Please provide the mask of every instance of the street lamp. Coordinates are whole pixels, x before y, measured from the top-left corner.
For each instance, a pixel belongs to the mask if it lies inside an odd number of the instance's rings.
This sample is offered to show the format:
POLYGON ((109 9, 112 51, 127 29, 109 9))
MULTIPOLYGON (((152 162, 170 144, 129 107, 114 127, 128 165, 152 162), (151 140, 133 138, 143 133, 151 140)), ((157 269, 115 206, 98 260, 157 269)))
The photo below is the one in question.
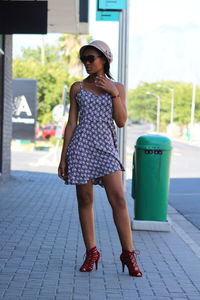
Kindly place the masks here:
POLYGON ((161 87, 166 88, 169 90, 170 90, 171 94, 171 107, 170 120, 170 124, 173 124, 174 116, 174 89, 167 86, 161 84, 157 84, 157 87, 161 87))
POLYGON ((160 120, 160 96, 154 93, 147 91, 149 92, 145 92, 147 93, 145 94, 152 95, 157 98, 157 116, 156 127, 156 131, 159 132, 160 120))

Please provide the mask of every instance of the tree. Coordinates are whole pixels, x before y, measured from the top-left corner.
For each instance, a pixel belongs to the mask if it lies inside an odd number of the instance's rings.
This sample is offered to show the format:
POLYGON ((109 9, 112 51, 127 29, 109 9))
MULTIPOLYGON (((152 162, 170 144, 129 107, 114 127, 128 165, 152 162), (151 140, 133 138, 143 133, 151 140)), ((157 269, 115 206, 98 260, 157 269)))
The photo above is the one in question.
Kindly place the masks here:
POLYGON ((38 121, 42 124, 52 121, 52 117, 51 113, 54 106, 57 104, 61 103, 62 94, 64 85, 71 86, 72 83, 77 80, 80 80, 80 77, 76 77, 72 76, 69 71, 79 64, 79 61, 77 51, 80 47, 80 45, 77 41, 77 37, 74 35, 63 35, 57 46, 43 45, 44 49, 44 60, 42 57, 42 52, 40 46, 36 49, 27 48, 23 48, 21 57, 16 57, 13 62, 13 78, 30 78, 38 80, 38 90, 37 94, 38 102, 38 121), (64 42, 66 43, 68 37, 69 44, 74 45, 78 43, 76 47, 75 46, 70 48, 71 54, 69 52, 66 60, 66 53, 63 48, 64 42), (74 39, 74 43, 72 42, 74 39))
POLYGON ((83 45, 88 43, 91 39, 91 36, 87 35, 69 34, 63 34, 59 39, 60 43, 59 46, 59 50, 61 51, 63 59, 67 65, 68 67, 68 71, 71 76, 79 77, 82 76, 83 67, 82 64, 79 59, 79 50, 83 45))
MULTIPOLYGON (((160 96, 161 102, 160 118, 161 128, 164 129, 166 125, 170 123, 171 101, 171 93, 168 89, 161 87, 157 87, 158 84, 169 87, 174 88, 175 101, 174 102, 174 122, 181 125, 187 125, 190 121, 191 112, 192 90, 192 84, 190 83, 167 81, 162 82, 150 83, 143 82, 135 89, 129 91, 128 98, 128 116, 130 120, 136 121, 145 120, 152 123, 156 123, 157 100, 155 96, 147 94, 147 92, 151 92, 156 94, 160 96)), ((195 121, 198 122, 200 121, 200 88, 197 86, 196 100, 195 121)))

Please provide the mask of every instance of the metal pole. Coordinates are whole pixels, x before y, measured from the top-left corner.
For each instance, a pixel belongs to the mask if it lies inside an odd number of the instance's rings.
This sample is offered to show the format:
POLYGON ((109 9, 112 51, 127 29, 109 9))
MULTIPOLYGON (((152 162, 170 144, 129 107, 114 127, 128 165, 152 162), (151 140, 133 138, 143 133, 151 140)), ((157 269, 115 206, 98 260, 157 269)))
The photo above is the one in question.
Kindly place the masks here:
POLYGON ((44 35, 41 36, 42 41, 41 46, 41 64, 44 65, 45 63, 45 46, 44 35))
POLYGON ((170 119, 170 124, 172 124, 174 119, 174 89, 169 87, 165 85, 159 84, 157 84, 157 87, 161 87, 166 88, 169 90, 170 90, 171 94, 171 104, 170 119))
POLYGON ((149 92, 145 92, 147 93, 145 94, 152 95, 157 98, 157 109, 156 124, 156 131, 159 132, 160 122, 160 96, 154 93, 147 91, 149 92))
MULTIPOLYGON (((126 9, 122 11, 120 15, 119 28, 119 48, 118 75, 118 81, 125 85, 126 92, 126 105, 127 103, 128 81, 128 48, 129 46, 128 41, 129 31, 128 33, 129 25, 129 0, 127 0, 126 3, 126 9)), ((126 125, 122 128, 117 128, 118 143, 120 159, 125 169, 126 169, 126 125)), ((125 188, 125 182, 126 178, 124 172, 122 176, 124 186, 125 188)))
POLYGON ((66 102, 67 90, 67 85, 64 85, 63 90, 62 98, 63 112, 63 117, 65 113, 66 102))
POLYGON ((156 95, 157 99, 157 127, 156 125, 157 129, 157 132, 159 132, 160 124, 160 96, 156 95))
POLYGON ((192 138, 193 130, 194 123, 195 113, 195 106, 196 90, 196 82, 194 82, 193 85, 192 99, 191 114, 191 132, 190 134, 192 138))
POLYGON ((171 111, 170 120, 170 124, 173 124, 174 116, 174 90, 172 87, 170 90, 172 95, 171 102, 171 111))
POLYGON ((194 121, 195 111, 195 105, 196 91, 196 83, 193 83, 193 86, 192 99, 191 114, 191 123, 193 126, 194 121))
MULTIPOLYGON (((61 132, 62 132, 64 124, 64 115, 66 111, 66 105, 67 89, 67 85, 64 85, 63 89, 62 98, 63 111, 62 118, 61 116, 59 123, 58 121, 57 129, 59 125, 61 128, 61 132)), ((58 153, 61 137, 62 136, 58 137, 57 138, 55 150, 54 161, 57 161, 58 153)))

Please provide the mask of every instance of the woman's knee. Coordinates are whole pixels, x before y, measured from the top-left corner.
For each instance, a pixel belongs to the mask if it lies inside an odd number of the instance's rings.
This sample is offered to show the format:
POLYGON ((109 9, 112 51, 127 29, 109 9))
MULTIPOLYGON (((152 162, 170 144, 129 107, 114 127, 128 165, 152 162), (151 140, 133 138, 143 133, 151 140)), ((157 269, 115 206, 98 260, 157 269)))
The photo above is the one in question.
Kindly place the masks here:
POLYGON ((93 203, 93 193, 92 189, 86 189, 78 188, 77 186, 77 198, 79 207, 87 207, 92 205, 93 203))
POLYGON ((126 203, 124 189, 122 181, 121 171, 116 171, 116 172, 106 175, 103 177, 103 181, 106 191, 108 199, 112 207, 112 208, 121 209, 126 208, 126 203))
POLYGON ((126 209, 126 200, 124 196, 124 194, 119 192, 120 193, 112 193, 114 194, 110 196, 109 199, 111 205, 113 209, 126 209))

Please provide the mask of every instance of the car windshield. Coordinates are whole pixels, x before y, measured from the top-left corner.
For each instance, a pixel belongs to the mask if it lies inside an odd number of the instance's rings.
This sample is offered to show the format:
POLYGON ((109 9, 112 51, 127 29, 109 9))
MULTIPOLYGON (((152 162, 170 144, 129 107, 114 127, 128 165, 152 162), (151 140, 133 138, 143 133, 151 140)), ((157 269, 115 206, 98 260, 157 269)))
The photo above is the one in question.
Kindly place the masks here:
POLYGON ((42 129, 47 129, 45 130, 52 129, 56 129, 56 126, 46 126, 42 129))

